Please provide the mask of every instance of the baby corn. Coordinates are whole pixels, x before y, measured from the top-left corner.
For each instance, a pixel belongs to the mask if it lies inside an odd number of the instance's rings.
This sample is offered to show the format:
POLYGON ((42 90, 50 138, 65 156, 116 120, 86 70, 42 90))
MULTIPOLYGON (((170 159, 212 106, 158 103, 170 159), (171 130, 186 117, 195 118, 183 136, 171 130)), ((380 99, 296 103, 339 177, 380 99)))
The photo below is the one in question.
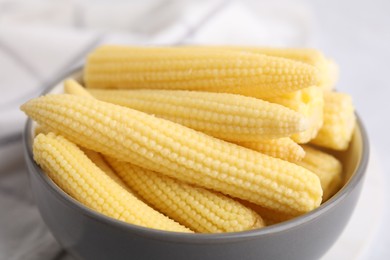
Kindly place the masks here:
POLYGON ((134 224, 157 229, 181 232, 191 232, 190 230, 168 218, 151 208, 128 192, 110 178, 93 163, 85 155, 78 147, 61 136, 50 133, 46 135, 40 133, 34 140, 33 149, 34 159, 58 186, 71 196, 88 207, 110 217, 134 224))
POLYGON ((231 46, 216 46, 212 47, 208 46, 207 48, 230 50, 255 53, 284 58, 290 59, 306 63, 315 67, 319 69, 319 82, 320 83, 316 84, 324 90, 332 90, 334 87, 339 77, 339 70, 337 64, 333 61, 327 58, 319 51, 315 49, 305 48, 277 48, 265 47, 231 46))
POLYGON ((251 51, 258 53, 280 57, 287 58, 303 62, 314 66, 319 69, 320 72, 319 77, 320 79, 317 85, 323 89, 329 91, 333 89, 339 77, 339 70, 337 64, 332 60, 325 57, 319 50, 307 48, 251 48, 251 51))
POLYGON ((306 154, 302 161, 295 163, 311 171, 317 175, 320 179, 322 188, 324 192, 323 201, 328 200, 329 196, 333 195, 338 188, 341 184, 342 180, 341 176, 342 172, 342 166, 341 162, 331 155, 309 146, 305 145, 304 144, 303 148, 306 154))
POLYGON ((136 166, 130 163, 119 161, 109 157, 105 157, 112 167, 130 188, 134 190, 147 203, 171 218, 197 232, 208 233, 233 232, 253 229, 263 227, 263 220, 253 211, 245 207, 236 201, 221 194, 209 191, 203 188, 193 186, 152 171, 136 166))
POLYGON ((239 145, 274 157, 293 162, 299 161, 305 156, 305 152, 299 145, 289 138, 278 138, 276 139, 269 139, 261 140, 254 142, 235 142, 239 145))
POLYGON ((201 131, 218 138, 235 142, 248 141, 257 141, 266 138, 272 138, 285 137, 304 130, 307 128, 307 119, 300 114, 292 110, 277 104, 273 104, 266 101, 244 96, 232 94, 191 91, 147 90, 95 90, 91 89, 90 92, 94 97, 100 100, 124 106, 138 110, 164 118, 197 130, 201 131))
POLYGON ((311 143, 328 148, 339 150, 345 150, 348 148, 356 123, 356 118, 354 112, 354 108, 351 97, 347 94, 335 92, 324 92, 324 122, 316 137, 311 142, 311 143))
POLYGON ((254 93, 258 96, 274 96, 311 86, 319 83, 318 69, 308 64, 287 59, 248 52, 241 52, 201 48, 165 47, 135 47, 113 46, 103 46, 91 53, 88 57, 85 70, 84 79, 88 88, 133 88, 198 90, 203 91, 232 93, 250 96, 254 93))
POLYGON ((34 120, 46 127, 64 135, 70 140, 80 145, 120 160, 127 161, 150 170, 157 171, 174 178, 211 189, 258 204, 265 207, 294 215, 299 215, 317 207, 321 204, 322 191, 319 179, 316 175, 300 166, 247 149, 212 137, 184 126, 131 109, 85 97, 66 95, 49 95, 30 100, 20 108, 34 120))
POLYGON ((313 86, 308 88, 307 88, 280 96, 266 99, 271 102, 283 105, 303 115, 307 118, 308 122, 308 129, 304 131, 297 133, 293 134, 291 137, 295 142, 300 143, 307 143, 316 136, 323 124, 323 116, 324 104, 323 91, 317 87, 313 86))

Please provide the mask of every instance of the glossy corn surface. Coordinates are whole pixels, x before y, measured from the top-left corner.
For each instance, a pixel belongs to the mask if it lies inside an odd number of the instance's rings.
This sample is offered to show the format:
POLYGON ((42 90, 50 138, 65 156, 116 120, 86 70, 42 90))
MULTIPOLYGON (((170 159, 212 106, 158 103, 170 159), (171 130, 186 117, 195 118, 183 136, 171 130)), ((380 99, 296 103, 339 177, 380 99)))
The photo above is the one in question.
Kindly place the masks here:
POLYGON ((236 197, 244 199, 271 209, 282 211, 289 214, 298 215, 318 207, 321 203, 322 191, 318 177, 314 174, 300 166, 247 149, 212 137, 181 125, 134 110, 89 98, 69 95, 49 95, 31 100, 22 106, 22 110, 37 122, 62 134, 72 141, 80 145, 113 157, 120 160, 127 161, 148 169, 160 172, 168 176, 190 183, 218 191, 236 197))

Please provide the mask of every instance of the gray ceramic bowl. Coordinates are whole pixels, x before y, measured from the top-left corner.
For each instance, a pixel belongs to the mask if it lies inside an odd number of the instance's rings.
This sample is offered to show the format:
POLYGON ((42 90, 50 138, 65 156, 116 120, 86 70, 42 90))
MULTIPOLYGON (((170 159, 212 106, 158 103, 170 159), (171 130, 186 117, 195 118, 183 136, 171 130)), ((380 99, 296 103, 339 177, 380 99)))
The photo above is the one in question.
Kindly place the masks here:
MULTIPOLYGON (((64 248, 77 258, 84 259, 143 259, 174 260, 183 259, 216 260, 275 259, 279 260, 286 259, 315 259, 320 257, 334 244, 346 225, 354 209, 361 190, 367 166, 369 150, 367 136, 360 119, 349 150, 341 155, 345 170, 345 185, 338 193, 314 211, 289 221, 252 231, 218 234, 187 234, 155 230, 129 224, 109 218, 87 208, 69 196, 53 183, 33 160, 32 149, 33 124, 29 119, 26 125, 24 138, 25 146, 25 155, 29 170, 33 193, 41 214, 48 227, 59 242, 64 248)), ((60 84, 54 85, 45 92, 60 92, 60 84)), ((80 78, 80 70, 70 76, 80 78)))

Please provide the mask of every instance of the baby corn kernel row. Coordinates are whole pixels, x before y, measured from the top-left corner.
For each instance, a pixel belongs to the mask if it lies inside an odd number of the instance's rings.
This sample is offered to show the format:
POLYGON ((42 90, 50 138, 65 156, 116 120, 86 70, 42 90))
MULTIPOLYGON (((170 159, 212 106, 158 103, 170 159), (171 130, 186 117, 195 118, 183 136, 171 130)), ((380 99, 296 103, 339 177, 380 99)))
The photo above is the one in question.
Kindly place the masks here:
POLYGON ((337 192, 343 183, 342 163, 335 157, 319 149, 344 150, 348 148, 355 125, 354 109, 349 95, 333 91, 337 76, 337 66, 319 51, 310 49, 287 49, 229 46, 140 47, 124 46, 102 46, 88 56, 84 74, 85 87, 73 79, 64 80, 64 94, 48 95, 30 100, 20 108, 39 125, 34 148, 35 160, 60 188, 86 206, 108 216, 133 224, 170 231, 212 233, 244 231, 286 221, 315 209, 337 192), (130 201, 143 209, 136 212, 126 208, 125 201, 130 201), (57 147, 52 151, 43 149, 41 143, 57 147), (158 215, 155 226, 151 224, 158 215), (56 146, 59 139, 62 146, 56 146), (74 180, 70 185, 66 180, 74 180), (150 218, 142 222, 143 217, 150 218))

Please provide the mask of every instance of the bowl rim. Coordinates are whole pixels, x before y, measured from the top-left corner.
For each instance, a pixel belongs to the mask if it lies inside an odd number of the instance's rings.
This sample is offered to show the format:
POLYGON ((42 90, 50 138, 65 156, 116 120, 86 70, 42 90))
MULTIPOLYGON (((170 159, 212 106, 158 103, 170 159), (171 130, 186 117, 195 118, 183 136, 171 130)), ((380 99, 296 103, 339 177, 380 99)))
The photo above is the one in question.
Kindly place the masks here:
MULTIPOLYGON (((284 222, 259 229, 245 231, 209 234, 194 233, 184 233, 160 230, 140 226, 128 223, 108 217, 85 206, 70 196, 57 186, 42 170, 33 159, 32 144, 33 139, 31 134, 32 120, 28 118, 25 125, 23 136, 23 147, 25 151, 25 158, 28 164, 32 165, 34 170, 29 169, 29 174, 35 174, 48 188, 50 192, 69 207, 79 212, 94 221, 107 225, 123 229, 124 232, 130 232, 135 233, 140 236, 152 237, 157 240, 172 241, 176 243, 202 243, 215 242, 222 243, 252 239, 261 236, 273 235, 288 230, 293 229, 312 221, 324 213, 330 211, 345 199, 363 179, 365 175, 368 163, 369 155, 369 143, 367 133, 359 116, 355 112, 357 123, 362 141, 362 150, 360 160, 355 172, 344 186, 331 198, 317 208, 303 215, 284 222)), ((64 79, 82 71, 82 66, 74 69, 57 78, 56 80, 46 86, 40 95, 47 94, 64 79)))

